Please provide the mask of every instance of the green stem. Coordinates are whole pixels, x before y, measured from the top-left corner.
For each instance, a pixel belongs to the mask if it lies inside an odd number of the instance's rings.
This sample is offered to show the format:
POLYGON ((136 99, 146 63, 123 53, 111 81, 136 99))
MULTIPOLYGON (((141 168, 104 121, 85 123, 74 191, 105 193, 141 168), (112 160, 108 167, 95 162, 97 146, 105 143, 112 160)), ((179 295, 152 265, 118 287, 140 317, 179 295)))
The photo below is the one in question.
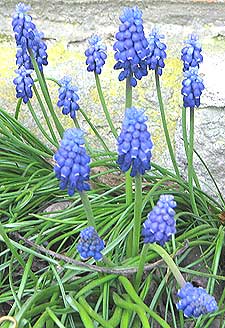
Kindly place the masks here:
MULTIPOLYGON (((130 171, 127 171, 125 177, 126 175, 126 204, 129 206, 132 202, 133 198, 132 191, 132 178, 130 175, 130 171)), ((131 107, 132 105, 132 88, 130 84, 130 78, 132 77, 128 77, 126 80, 126 96, 125 105, 125 109, 131 107)))
POLYGON ((80 129, 79 123, 77 119, 78 118, 75 118, 73 119, 74 125, 77 129, 80 129))
POLYGON ((86 114, 82 109, 79 109, 79 110, 86 121, 94 133, 101 143, 105 151, 108 153, 110 152, 109 149, 101 136, 94 125, 93 125, 91 121, 86 114))
POLYGON ((177 281, 181 288, 182 287, 186 284, 186 282, 183 277, 175 263, 171 257, 165 250, 164 248, 154 243, 155 244, 149 244, 150 249, 157 253, 164 261, 167 265, 171 271, 177 281))
POLYGON ((111 117, 105 102, 105 99, 102 90, 100 81, 99 76, 97 73, 93 73, 95 74, 95 79, 98 93, 101 104, 107 121, 110 127, 111 131, 116 139, 117 139, 118 135, 113 123, 111 119, 111 117))
POLYGON ((15 114, 15 119, 18 120, 19 115, 22 102, 22 98, 19 98, 17 102, 17 104, 15 114))
POLYGON ((188 180, 190 196, 191 203, 194 214, 198 216, 199 215, 195 200, 193 186, 193 154, 194 136, 194 108, 190 108, 190 131, 189 138, 188 165, 188 180))
MULTIPOLYGON (((188 158, 188 146, 189 146, 187 134, 187 130, 186 125, 187 127, 186 116, 186 108, 183 107, 182 110, 182 130, 184 146, 187 160, 188 158)), ((201 189, 198 179, 197 175, 194 169, 193 170, 193 177, 197 187, 200 189, 201 189)))
POLYGON ((81 192, 79 193, 85 210, 87 218, 88 224, 89 226, 93 226, 96 230, 95 218, 94 220, 93 212, 91 207, 90 202, 86 193, 85 192, 81 192))
POLYGON ((134 219, 133 236, 132 255, 134 256, 138 255, 139 249, 140 234, 141 228, 141 223, 142 203, 142 179, 141 175, 138 174, 135 178, 135 194, 134 213, 134 219))
POLYGON ((162 98, 161 89, 160 85, 159 76, 155 70, 155 75, 156 87, 159 104, 159 105, 161 116, 164 132, 167 144, 168 149, 170 154, 170 156, 174 169, 176 173, 177 177, 180 177, 179 169, 178 168, 175 157, 169 134, 166 120, 164 107, 162 98))
POLYGON ((143 248, 142 249, 142 250, 138 267, 138 270, 136 276, 134 285, 137 292, 139 288, 139 286, 140 286, 143 273, 145 263, 148 250, 148 244, 144 244, 143 248))
MULTIPOLYGON (((125 173, 126 185, 126 205, 129 206, 133 201, 132 181, 132 177, 130 175, 130 169, 129 171, 125 173)), ((132 107, 132 88, 130 84, 130 80, 131 76, 126 79, 126 83, 125 102, 125 111, 127 107, 128 108, 132 107)), ((133 240, 132 231, 130 231, 128 235, 127 242, 126 252, 128 257, 132 256, 132 250, 133 240)))
POLYGON ((131 76, 129 76, 126 80, 126 96, 125 109, 128 108, 132 107, 132 85, 131 87, 130 82, 131 76))
POLYGON ((47 88, 47 84, 46 83, 43 76, 40 71, 36 61, 31 50, 29 48, 29 52, 33 66, 37 76, 41 89, 47 105, 49 109, 50 113, 52 117, 58 132, 61 138, 62 138, 64 130, 56 114, 55 113, 49 93, 47 88))
POLYGON ((32 106, 30 101, 28 101, 27 104, 33 118, 39 129, 43 135, 50 143, 56 147, 58 147, 58 143, 51 139, 45 129, 44 129, 37 116, 34 109, 33 110, 33 106, 32 106))
POLYGON ((40 106, 46 122, 50 132, 53 140, 58 144, 58 142, 55 134, 51 123, 50 121, 47 113, 41 98, 35 85, 34 83, 33 88, 34 92, 37 98, 38 102, 40 106))

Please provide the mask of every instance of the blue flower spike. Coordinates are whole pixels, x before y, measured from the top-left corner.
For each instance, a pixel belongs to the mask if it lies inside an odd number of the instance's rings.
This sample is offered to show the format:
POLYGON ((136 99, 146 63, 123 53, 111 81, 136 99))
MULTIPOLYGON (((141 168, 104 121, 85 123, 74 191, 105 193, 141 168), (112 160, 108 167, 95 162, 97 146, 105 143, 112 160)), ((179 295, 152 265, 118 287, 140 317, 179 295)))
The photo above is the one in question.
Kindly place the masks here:
POLYGON ((116 41, 113 47, 115 53, 114 57, 117 62, 113 68, 117 70, 123 69, 122 70, 119 75, 119 81, 122 81, 127 78, 130 78, 130 85, 134 88, 137 84, 137 80, 141 80, 142 76, 147 76, 147 65, 146 60, 150 53, 149 45, 144 33, 142 13, 137 7, 132 8, 125 8, 120 18, 121 23, 122 23, 119 27, 119 31, 116 35, 116 41))
POLYGON ((47 61, 48 56, 46 50, 47 50, 47 46, 43 40, 44 36, 44 34, 43 33, 39 33, 36 29, 35 33, 35 37, 32 43, 32 51, 36 60, 40 71, 43 71, 43 65, 48 65, 48 59, 47 61))
POLYGON ((162 70, 165 66, 164 59, 165 61, 166 56, 167 56, 165 51, 167 47, 166 46, 165 44, 160 41, 160 39, 164 39, 166 37, 163 35, 159 34, 158 30, 154 27, 153 29, 149 36, 149 44, 150 54, 148 58, 147 57, 147 62, 149 66, 149 69, 154 70, 156 71, 158 75, 162 75, 162 70))
POLYGON ((93 35, 89 40, 89 47, 85 52, 85 56, 87 57, 86 61, 87 69, 89 72, 93 71, 97 74, 101 74, 103 65, 105 64, 105 59, 106 61, 107 56, 106 52, 107 48, 102 42, 100 37, 96 35, 93 35))
POLYGON ((72 85, 71 82, 71 77, 65 76, 64 78, 59 81, 59 83, 61 86, 59 89, 59 99, 57 103, 57 107, 62 107, 62 112, 65 116, 66 115, 70 114, 70 116, 73 120, 76 116, 76 111, 80 108, 78 104, 79 97, 77 93, 78 89, 77 87, 72 85))
POLYGON ((200 78, 198 73, 198 69, 199 68, 195 67, 194 68, 190 68, 189 70, 184 72, 184 79, 182 83, 183 86, 181 92, 183 96, 183 103, 185 108, 190 107, 190 108, 199 107, 200 105, 200 97, 205 87, 204 86, 202 78, 200 78))
POLYGON ((80 239, 77 245, 77 249, 82 259, 86 260, 87 259, 91 257, 92 257, 97 261, 101 260, 103 256, 102 256, 101 252, 104 248, 105 246, 104 242, 98 235, 96 231, 93 226, 90 226, 81 231, 80 235, 80 239))
POLYGON ((161 195, 156 205, 148 215, 146 220, 143 224, 142 235, 144 238, 144 243, 152 243, 156 242, 162 246, 171 239, 172 235, 176 233, 176 223, 174 218, 175 214, 174 208, 176 207, 176 203, 174 199, 173 195, 161 195))
POLYGON ((199 69, 199 64, 203 62, 203 57, 201 53, 202 49, 201 45, 199 41, 199 37, 195 34, 193 32, 190 36, 189 34, 189 39, 185 41, 186 45, 182 50, 181 53, 181 59, 183 62, 183 70, 184 72, 188 70, 189 70, 190 67, 198 67, 199 69))
POLYGON ((80 192, 90 190, 90 187, 88 183, 90 170, 89 164, 90 162, 90 158, 87 154, 84 145, 84 140, 83 138, 84 132, 79 129, 75 128, 70 128, 65 131, 63 137, 61 144, 58 150, 54 156, 56 163, 54 167, 54 171, 56 176, 60 181, 60 189, 63 190, 68 188, 68 193, 71 197, 76 191, 80 192))
POLYGON ((22 65, 22 67, 15 71, 18 75, 13 81, 13 82, 16 86, 16 97, 18 98, 22 98, 24 103, 26 104, 32 96, 33 95, 32 91, 32 87, 34 83, 34 82, 31 76, 32 70, 29 70, 25 69, 22 65))
POLYGON ((217 303, 214 297, 208 294, 206 290, 200 287, 194 287, 191 283, 188 282, 178 291, 177 295, 180 299, 180 300, 176 305, 177 309, 183 311, 185 317, 193 317, 197 318, 201 315, 214 312, 218 309, 217 303))
POLYGON ((139 174, 142 175, 151 168, 150 164, 151 156, 152 158, 151 150, 153 146, 150 133, 148 132, 146 123, 145 123, 148 119, 146 115, 144 115, 144 109, 137 110, 134 106, 126 109, 125 113, 125 117, 122 125, 122 129, 120 134, 118 138, 118 158, 117 162, 123 172, 128 171, 131 167, 131 171, 130 175, 133 177, 139 174))
POLYGON ((47 56, 47 47, 43 39, 43 34, 38 32, 36 25, 32 21, 32 17, 28 13, 29 9, 30 11, 30 6, 26 6, 24 3, 19 3, 16 7, 16 12, 13 17, 12 24, 13 29, 17 46, 16 63, 19 67, 23 66, 27 69, 33 69, 33 67, 30 56, 29 51, 32 51, 40 70, 43 71, 43 65, 48 65, 47 56))

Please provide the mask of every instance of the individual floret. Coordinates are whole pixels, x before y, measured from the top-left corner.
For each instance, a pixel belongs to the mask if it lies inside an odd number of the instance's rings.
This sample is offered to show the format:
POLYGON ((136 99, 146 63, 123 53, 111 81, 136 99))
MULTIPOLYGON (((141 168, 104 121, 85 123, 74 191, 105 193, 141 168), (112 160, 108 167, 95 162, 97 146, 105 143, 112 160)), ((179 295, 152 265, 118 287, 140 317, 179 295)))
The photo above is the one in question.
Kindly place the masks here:
POLYGON ((183 86, 181 92, 183 96, 183 103, 185 108, 190 107, 190 108, 199 107, 200 105, 200 97, 204 88, 203 80, 199 77, 198 73, 198 69, 196 66, 195 68, 191 68, 187 71, 184 72, 184 79, 182 83, 183 86))
POLYGON ((189 35, 189 39, 185 41, 186 45, 182 50, 181 53, 181 59, 183 62, 183 71, 185 71, 189 70, 190 67, 195 67, 199 68, 199 64, 203 61, 203 57, 201 53, 202 49, 199 39, 197 35, 193 33, 194 34, 189 35))
POLYGON ((87 68, 88 71, 93 71, 97 74, 101 74, 102 68, 105 63, 106 57, 107 59, 106 49, 107 49, 105 45, 102 44, 101 39, 99 36, 95 35, 93 37, 89 39, 89 47, 85 52, 85 54, 87 58, 86 60, 87 68))
POLYGON ((97 261, 101 260, 102 258, 102 254, 101 252, 104 248, 104 242, 98 235, 94 227, 91 226, 81 231, 80 235, 80 239, 77 246, 77 249, 82 259, 86 260, 87 259, 91 257, 92 257, 97 261))
POLYGON ((178 291, 177 296, 180 297, 180 301, 176 304, 178 310, 182 310, 183 311, 185 316, 188 317, 198 317, 201 315, 213 312, 217 310, 218 308, 217 303, 214 297, 208 294, 206 290, 200 287, 195 287, 190 283, 188 282, 178 291))
POLYGON ((124 8, 123 14, 119 17, 122 24, 119 27, 119 31, 115 36, 117 40, 112 48, 116 51, 114 57, 117 62, 114 67, 114 69, 122 69, 119 75, 119 81, 129 78, 131 86, 135 87, 137 84, 137 80, 141 80, 142 77, 147 75, 147 65, 146 60, 150 53, 149 45, 144 33, 142 13, 137 7, 132 8, 124 8))
POLYGON ((70 114, 70 116, 73 120, 76 116, 76 111, 80 109, 78 103, 79 97, 77 93, 78 89, 76 86, 72 86, 71 82, 72 78, 67 76, 60 80, 59 82, 61 86, 59 89, 59 99, 57 103, 57 107, 62 107, 62 113, 65 115, 70 114))
POLYGON ((22 98, 24 103, 26 104, 32 96, 33 95, 32 91, 32 87, 34 83, 34 82, 31 76, 32 70, 26 70, 22 65, 22 67, 15 71, 18 75, 13 81, 13 82, 16 86, 16 97, 18 98, 22 98))
POLYGON ((149 66, 149 69, 154 70, 156 71, 158 75, 162 75, 162 70, 165 66, 165 65, 164 61, 166 57, 166 45, 159 40, 164 38, 164 35, 159 34, 157 29, 155 27, 150 34, 149 37, 149 45, 150 53, 148 59, 147 57, 147 62, 149 66))
POLYGON ((60 181, 60 189, 64 190, 64 189, 68 188, 68 193, 71 197, 77 189, 78 192, 86 191, 90 189, 90 187, 87 181, 89 180, 90 167, 89 166, 90 158, 87 154, 84 145, 84 140, 83 138, 84 132, 79 129, 72 128, 65 131, 62 139, 61 144, 58 150, 54 156, 56 163, 54 167, 54 171, 56 176, 60 181))
POLYGON ((145 171, 151 168, 150 164, 151 156, 151 150, 153 146, 150 133, 147 130, 147 126, 145 123, 147 120, 147 116, 144 115, 144 109, 137 110, 134 106, 126 109, 125 116, 122 126, 122 130, 118 138, 118 158, 117 162, 123 172, 127 171, 131 168, 130 174, 132 177, 139 174, 143 175, 145 171))
POLYGON ((143 225, 142 234, 144 238, 144 243, 153 243, 155 242, 161 245, 163 245, 170 240, 172 235, 176 233, 176 223, 174 219, 175 212, 174 209, 176 207, 176 203, 172 195, 161 195, 156 205, 148 215, 146 220, 143 225))

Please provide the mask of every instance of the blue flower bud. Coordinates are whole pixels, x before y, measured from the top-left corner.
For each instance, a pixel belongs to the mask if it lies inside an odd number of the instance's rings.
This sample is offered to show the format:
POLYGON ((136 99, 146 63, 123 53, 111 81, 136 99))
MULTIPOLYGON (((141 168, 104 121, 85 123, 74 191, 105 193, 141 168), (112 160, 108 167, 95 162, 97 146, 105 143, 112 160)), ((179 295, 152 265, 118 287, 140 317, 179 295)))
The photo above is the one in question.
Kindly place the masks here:
POLYGON ((177 309, 183 311, 185 316, 188 317, 199 317, 200 315, 210 313, 216 311, 218 308, 216 301, 214 297, 208 294, 206 290, 200 287, 195 287, 190 283, 187 282, 182 288, 178 291, 177 296, 180 297, 180 301, 176 304, 177 309))
POLYGON ((85 260, 91 257, 92 257, 97 261, 101 260, 102 256, 101 252, 104 248, 104 242, 98 235, 94 228, 95 227, 90 226, 81 231, 80 235, 80 239, 77 245, 77 249, 81 257, 81 258, 85 260))
POLYGON ((106 57, 107 59, 106 50, 106 46, 102 44, 101 39, 99 36, 95 35, 90 38, 89 41, 89 47, 85 52, 85 56, 88 58, 86 59, 87 69, 89 71, 93 71, 97 73, 97 74, 101 74, 102 68, 105 63, 106 57))
POLYGON ((119 75, 119 82, 129 77, 130 79, 130 85, 134 87, 137 85, 137 80, 141 80, 142 76, 147 76, 147 65, 146 60, 150 53, 149 46, 146 38, 144 33, 142 16, 142 12, 137 7, 132 8, 124 8, 123 14, 119 17, 122 24, 119 27, 119 31, 115 36, 117 40, 113 47, 115 53, 114 57, 117 62, 113 68, 117 70, 122 69, 122 71, 119 75))
POLYGON ((182 83, 183 86, 181 92, 183 96, 183 100, 184 106, 185 108, 190 107, 190 108, 199 107, 200 105, 200 97, 204 88, 203 80, 199 77, 198 72, 198 67, 194 67, 189 69, 189 70, 184 72, 184 79, 182 83))
POLYGON ((142 234, 144 238, 144 243, 153 243, 155 242, 161 245, 163 245, 170 240, 172 235, 176 233, 176 224, 174 218, 175 213, 174 208, 176 207, 176 203, 172 195, 161 195, 156 205, 148 215, 146 220, 143 225, 142 234))
POLYGON ((149 69, 155 70, 156 71, 158 75, 162 75, 162 69, 165 65, 164 60, 166 58, 166 54, 165 49, 166 51, 166 45, 159 40, 164 38, 164 35, 159 34, 157 29, 155 27, 150 34, 149 37, 149 45, 150 53, 148 59, 147 57, 147 62, 149 66, 149 69))
POLYGON ((150 164, 151 156, 151 150, 153 146, 150 134, 147 130, 147 126, 145 123, 147 120, 147 116, 144 115, 144 109, 138 110, 134 107, 126 108, 125 117, 122 126, 121 132, 118 138, 118 158, 117 162, 123 172, 128 171, 131 166, 131 171, 130 175, 133 177, 139 174, 143 175, 145 171, 151 168, 150 164))
POLYGON ((56 176, 60 181, 60 189, 64 190, 64 189, 68 188, 68 192, 69 196, 72 196, 76 190, 79 192, 90 190, 90 185, 86 182, 89 180, 90 166, 89 168, 90 157, 88 156, 84 147, 84 140, 83 138, 84 132, 79 129, 72 128, 65 131, 62 139, 61 144, 58 150, 54 156, 54 160, 56 161, 56 165, 54 167, 54 171, 56 176))
POLYGON ((190 67, 198 67, 199 69, 199 64, 203 61, 203 57, 201 54, 202 48, 200 42, 199 44, 199 39, 197 35, 193 33, 194 34, 189 35, 189 39, 184 42, 187 44, 182 50, 181 53, 181 60, 184 62, 183 69, 184 72, 188 70, 189 70, 190 67))
POLYGON ((65 115, 70 114, 70 116, 73 120, 76 116, 76 111, 80 109, 78 103, 79 97, 77 94, 78 89, 76 86, 72 86, 71 83, 71 77, 66 76, 61 80, 58 82, 62 85, 59 89, 59 99, 57 103, 58 107, 62 107, 62 113, 65 115))
POLYGON ((27 103, 30 98, 32 98, 32 87, 34 83, 34 82, 31 76, 32 70, 26 70, 22 65, 22 67, 15 71, 18 75, 13 81, 13 82, 16 86, 16 97, 18 98, 22 98, 24 103, 27 103))

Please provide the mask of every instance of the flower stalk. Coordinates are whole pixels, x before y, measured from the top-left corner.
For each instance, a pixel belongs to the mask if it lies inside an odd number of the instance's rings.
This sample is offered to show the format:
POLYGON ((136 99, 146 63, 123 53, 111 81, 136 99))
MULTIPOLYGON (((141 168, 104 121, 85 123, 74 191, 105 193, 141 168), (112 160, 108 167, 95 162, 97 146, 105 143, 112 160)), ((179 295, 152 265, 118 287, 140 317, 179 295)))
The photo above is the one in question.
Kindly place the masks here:
POLYGON ((82 201, 82 205, 83 204, 87 219, 88 223, 89 226, 93 226, 96 230, 96 225, 92 209, 89 199, 86 192, 83 191, 79 193, 82 201))
POLYGON ((190 198, 192 207, 194 214, 198 216, 199 215, 198 210, 196 203, 194 194, 193 179, 193 154, 194 136, 194 108, 190 108, 190 130, 189 139, 188 158, 188 181, 190 194, 190 198))
POLYGON ((132 253, 133 257, 137 255, 138 255, 139 249, 140 238, 141 224, 142 204, 142 178, 140 174, 137 174, 135 177, 135 194, 134 213, 134 221, 133 234, 133 238, 132 253))
POLYGON ((179 270, 175 263, 171 257, 165 250, 165 249, 155 243, 149 245, 149 249, 157 253, 164 261, 167 265, 177 281, 177 282, 181 288, 186 284, 186 282, 179 270))
POLYGON ((156 71, 155 74, 155 78, 157 94, 161 116, 164 132, 170 156, 174 169, 178 178, 180 175, 177 163, 175 157, 168 130, 167 125, 165 113, 162 97, 160 84, 159 77, 159 76, 156 71))

